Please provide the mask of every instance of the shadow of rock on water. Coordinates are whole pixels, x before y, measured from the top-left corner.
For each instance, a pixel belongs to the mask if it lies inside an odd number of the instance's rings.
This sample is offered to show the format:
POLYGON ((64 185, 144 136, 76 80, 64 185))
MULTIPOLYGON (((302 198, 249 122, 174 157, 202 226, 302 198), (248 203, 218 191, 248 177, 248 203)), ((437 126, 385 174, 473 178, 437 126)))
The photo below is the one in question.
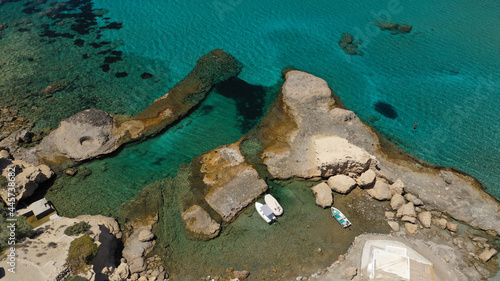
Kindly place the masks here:
POLYGON ((385 102, 379 101, 374 105, 375 110, 380 113, 385 117, 392 119, 394 119, 398 117, 398 114, 395 108, 391 105, 385 102))
POLYGON ((217 85, 216 88, 217 93, 234 100, 241 117, 240 120, 242 133, 246 133, 253 127, 254 127, 263 115, 266 101, 265 97, 267 91, 265 87, 258 85, 252 85, 239 78, 234 78, 217 85))

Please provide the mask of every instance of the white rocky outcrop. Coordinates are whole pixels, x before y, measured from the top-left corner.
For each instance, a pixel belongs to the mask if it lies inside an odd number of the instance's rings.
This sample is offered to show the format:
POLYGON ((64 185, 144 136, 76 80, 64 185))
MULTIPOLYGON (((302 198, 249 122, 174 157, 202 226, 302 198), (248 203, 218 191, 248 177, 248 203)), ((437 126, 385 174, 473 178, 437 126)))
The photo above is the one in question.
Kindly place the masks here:
POLYGON ((327 182, 331 189, 336 192, 343 194, 346 194, 350 192, 356 185, 356 181, 350 177, 345 175, 337 175, 330 177, 327 182))
POLYGON ((320 168, 322 176, 326 177, 338 174, 346 174, 353 173, 360 174, 367 170, 371 164, 376 162, 375 157, 371 155, 363 149, 349 143, 347 139, 335 136, 330 136, 326 137, 318 136, 313 139, 316 156, 317 166, 320 168))
POLYGON ((316 199, 316 204, 324 208, 330 207, 333 203, 333 197, 331 189, 326 183, 320 183, 311 189, 316 199))
MULTIPOLYGON (((147 267, 145 256, 151 251, 155 243, 155 241, 141 241, 141 237, 144 240, 145 231, 151 233, 152 225, 158 220, 157 216, 151 216, 147 218, 138 218, 133 220, 130 224, 133 229, 133 231, 129 237, 125 240, 124 247, 122 254, 126 260, 129 268, 130 274, 136 273, 144 271, 147 267)), ((146 236, 150 236, 147 232, 146 236)))
POLYGON ((49 162, 58 162, 57 158, 64 157, 74 160, 80 161, 96 157, 96 156, 112 152, 116 149, 118 140, 113 134, 113 117, 104 111, 95 109, 89 109, 78 113, 68 118, 61 121, 59 127, 46 136, 37 147, 37 151, 39 151, 39 156, 49 162))
MULTIPOLYGON (((6 150, 2 150, 0 156, 0 174, 7 179, 11 178, 9 174, 13 172, 15 175, 14 177, 15 189, 14 193, 16 197, 16 203, 32 195, 41 183, 51 178, 54 174, 52 170, 47 166, 42 164, 42 165, 35 166, 22 160, 14 160, 6 150)), ((8 189, 4 188, 0 190, 0 196, 7 202, 8 189)))
MULTIPOLYGON (((63 233, 67 227, 82 221, 89 223, 91 227, 89 231, 90 235, 99 247, 97 255, 90 263, 90 268, 86 275, 96 281, 107 280, 107 276, 100 274, 102 269, 108 267, 114 267, 115 252, 117 248, 117 240, 121 235, 116 221, 112 218, 101 216, 85 216, 74 218, 67 218, 54 215, 51 220, 37 229, 40 234, 33 238, 28 238, 19 244, 28 246, 18 248, 17 254, 16 273, 26 279, 16 279, 17 274, 12 280, 56 280, 56 277, 64 270, 67 257, 71 242, 75 239, 84 235, 69 236, 63 233)), ((5 260, 0 262, 0 267, 9 268, 5 260)), ((9 276, 7 271, 7 280, 11 280, 9 276)))

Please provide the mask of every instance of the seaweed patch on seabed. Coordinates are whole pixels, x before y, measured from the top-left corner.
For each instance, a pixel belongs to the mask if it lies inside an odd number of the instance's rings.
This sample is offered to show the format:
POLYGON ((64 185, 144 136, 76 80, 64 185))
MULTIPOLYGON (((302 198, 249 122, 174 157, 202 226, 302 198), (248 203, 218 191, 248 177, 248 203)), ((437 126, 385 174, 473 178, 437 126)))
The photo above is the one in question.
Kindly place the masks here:
POLYGON ((34 124, 34 132, 48 127, 53 128, 57 126, 60 120, 88 108, 98 108, 114 114, 134 115, 141 111, 152 101, 167 92, 172 83, 166 62, 124 53, 119 49, 124 43, 107 39, 106 35, 122 28, 127 24, 104 16, 108 11, 104 9, 95 9, 91 0, 72 0, 63 2, 47 0, 29 1, 0 1, 0 81, 0 105, 7 105, 16 110, 34 124), (151 73, 151 79, 144 79, 142 73, 151 73))

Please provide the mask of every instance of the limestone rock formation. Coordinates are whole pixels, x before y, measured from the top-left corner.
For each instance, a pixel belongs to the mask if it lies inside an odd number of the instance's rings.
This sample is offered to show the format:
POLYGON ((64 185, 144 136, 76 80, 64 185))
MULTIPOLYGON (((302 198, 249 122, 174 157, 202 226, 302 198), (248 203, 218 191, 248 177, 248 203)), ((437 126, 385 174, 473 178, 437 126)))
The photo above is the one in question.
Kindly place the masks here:
POLYGON ((258 136, 263 142, 262 160, 273 177, 283 179, 294 177, 310 178, 319 176, 326 177, 338 174, 361 173, 368 169, 370 165, 376 165, 376 159, 372 156, 374 136, 358 118, 353 118, 350 112, 335 105, 335 100, 328 85, 324 80, 304 72, 292 70, 287 72, 285 76, 286 80, 282 87, 280 97, 261 122, 261 128, 258 132, 258 136), (363 143, 371 149, 365 150, 358 147, 363 143))
POLYGON ((252 202, 268 188, 266 182, 260 178, 257 172, 251 165, 244 161, 244 158, 239 149, 239 142, 233 144, 220 147, 202 155, 202 160, 201 171, 203 175, 203 182, 207 185, 208 189, 205 199, 208 204, 220 215, 224 221, 232 221, 240 211, 252 202))
POLYGON ((439 219, 432 219, 432 223, 442 229, 445 230, 447 225, 447 220, 443 218, 439 219))
POLYGON ((333 196, 331 190, 331 188, 325 183, 320 183, 311 189, 316 199, 316 204, 324 208, 330 207, 333 203, 333 196))
POLYGON ((333 191, 343 194, 347 194, 348 193, 356 186, 356 181, 350 177, 345 175, 337 175, 330 177, 328 180, 328 184, 333 191))
POLYGON ((42 163, 46 164, 57 170, 61 170, 77 162, 113 152, 121 145, 136 139, 147 137, 158 133, 171 123, 184 116, 187 112, 201 101, 214 85, 237 75, 242 71, 242 64, 233 57, 221 50, 217 49, 199 59, 197 64, 187 77, 178 83, 164 96, 156 100, 146 109, 131 119, 124 119, 124 117, 112 116, 103 111, 95 109, 85 110, 61 121, 59 127, 42 140, 35 150, 42 163))
MULTIPOLYGON (((16 204, 22 199, 24 199, 32 195, 41 183, 51 178, 54 173, 48 166, 42 165, 34 166, 22 160, 13 160, 10 154, 6 150, 2 150, 0 160, 0 174, 7 179, 13 178, 8 173, 14 173, 15 192, 16 204)), ((0 190, 0 195, 7 203, 8 191, 5 187, 0 190)))
POLYGON ((389 186, 392 195, 397 194, 398 194, 402 195, 404 191, 404 183, 399 179, 397 179, 394 183, 389 186))
POLYGON ((129 265, 130 274, 144 271, 147 267, 145 257, 152 249, 154 245, 154 241, 141 241, 140 238, 141 233, 145 230, 150 232, 153 224, 157 221, 157 216, 151 216, 146 218, 142 218, 142 217, 134 219, 131 223, 133 230, 130 236, 126 239, 124 244, 124 248, 122 252, 123 257, 127 260, 127 264, 129 265))
POLYGON ((107 113, 101 110, 93 109, 88 109, 61 121, 59 127, 43 139, 37 148, 39 156, 47 163, 57 163, 60 158, 70 159, 80 161, 115 151, 118 140, 113 134, 113 118, 107 113))
MULTIPOLYGON (((83 220, 79 218, 72 219, 63 217, 54 216, 46 225, 40 227, 37 235, 18 242, 24 251, 17 251, 16 274, 20 274, 20 279, 15 278, 12 280, 58 280, 57 276, 64 270, 69 248, 72 241, 81 236, 69 236, 64 233, 67 227, 83 220)), ((115 252, 118 246, 117 242, 118 237, 121 237, 121 233, 107 227, 114 225, 118 225, 114 219, 101 216, 85 216, 83 219, 91 225, 90 234, 94 241, 99 247, 97 254, 90 262, 90 267, 88 276, 92 276, 97 280, 106 280, 107 278, 100 273, 104 267, 115 267, 115 252)), ((0 267, 9 268, 5 260, 0 262, 0 267)))
POLYGON ((397 232, 400 230, 400 227, 398 222, 394 221, 388 221, 388 224, 392 230, 392 231, 397 232))
POLYGON ((391 199, 391 193, 389 187, 389 185, 380 180, 377 180, 372 188, 366 189, 367 193, 372 197, 375 199, 382 201, 391 199))
POLYGON ((220 225, 212 219, 208 213, 204 209, 198 205, 193 205, 182 213, 182 218, 187 230, 193 233, 197 238, 206 239, 210 239, 215 237, 219 234, 220 230, 220 225))
POLYGON ((492 257, 496 255, 499 252, 496 249, 492 248, 484 250, 479 256, 479 259, 485 262, 489 261, 492 257))
POLYGON ((321 170, 321 175, 325 177, 337 174, 344 174, 355 173, 359 174, 367 170, 372 162, 376 161, 375 158, 364 150, 356 146, 349 143, 348 140, 334 136, 328 137, 318 137, 314 138, 314 146, 316 154, 317 163, 321 170))
POLYGON ((413 234, 417 234, 418 232, 418 226, 416 224, 410 223, 405 223, 405 229, 409 232, 407 233, 413 234))

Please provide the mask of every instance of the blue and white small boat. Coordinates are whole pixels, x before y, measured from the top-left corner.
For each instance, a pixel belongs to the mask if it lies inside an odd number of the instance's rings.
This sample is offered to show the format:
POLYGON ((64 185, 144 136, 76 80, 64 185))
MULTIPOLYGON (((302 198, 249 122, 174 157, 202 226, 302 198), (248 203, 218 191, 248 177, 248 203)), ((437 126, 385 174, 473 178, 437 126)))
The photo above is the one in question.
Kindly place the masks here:
POLYGON ((351 223, 341 211, 334 207, 331 207, 332 216, 345 228, 349 227, 351 224, 351 223))

